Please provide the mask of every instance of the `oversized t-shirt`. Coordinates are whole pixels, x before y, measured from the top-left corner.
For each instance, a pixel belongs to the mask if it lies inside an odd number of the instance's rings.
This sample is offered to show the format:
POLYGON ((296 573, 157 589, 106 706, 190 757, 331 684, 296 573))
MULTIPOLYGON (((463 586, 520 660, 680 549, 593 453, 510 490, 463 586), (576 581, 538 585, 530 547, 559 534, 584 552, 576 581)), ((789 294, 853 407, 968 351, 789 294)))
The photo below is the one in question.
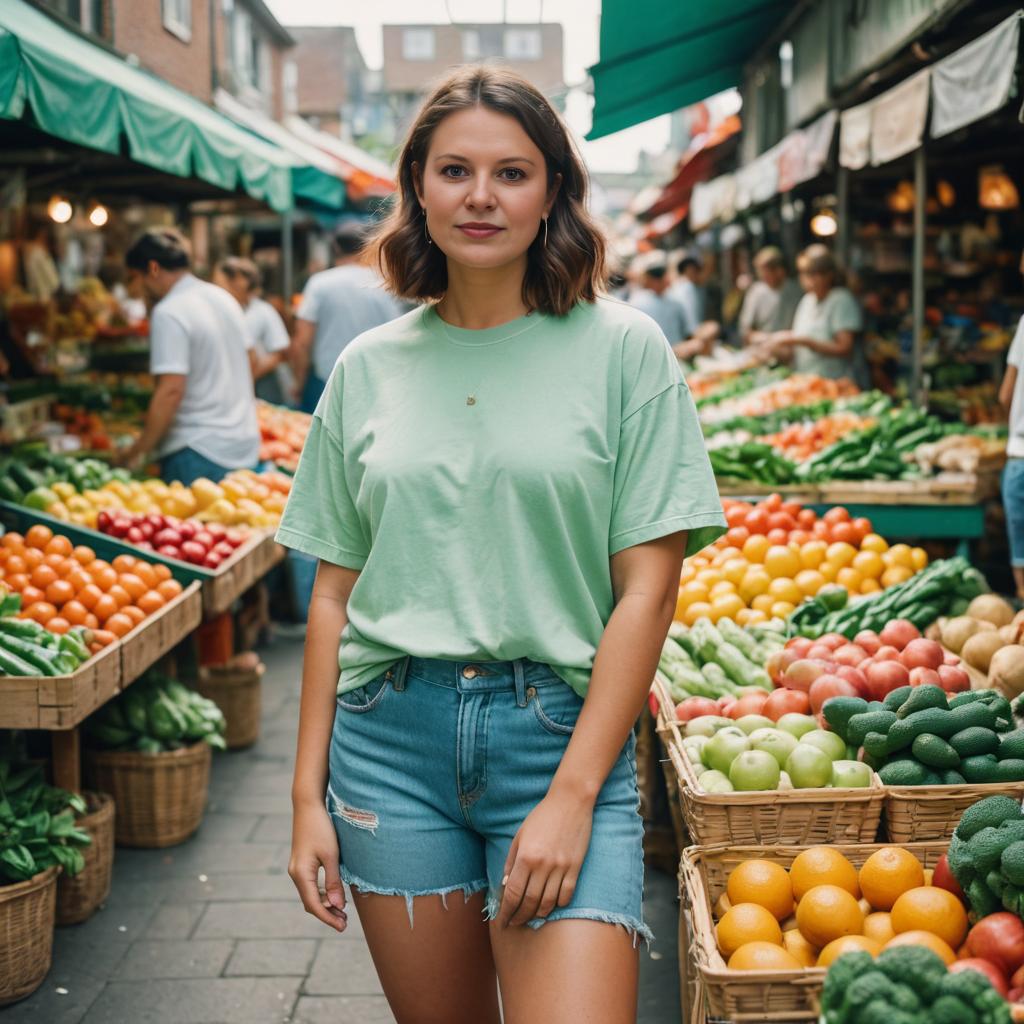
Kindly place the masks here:
POLYGON ((1012 398, 1009 419, 1009 434, 1006 453, 1011 457, 1017 458, 1024 457, 1024 316, 1019 322, 1007 356, 1007 364, 1015 367, 1018 373, 1012 398))
MULTIPOLYGON (((863 317, 860 306, 851 292, 844 287, 833 287, 821 301, 812 293, 806 292, 796 308, 792 330, 795 335, 829 343, 839 331, 849 331, 859 335, 863 328, 863 317)), ((853 349, 848 357, 830 356, 815 352, 804 346, 794 347, 794 371, 803 374, 814 374, 831 379, 850 378, 860 385, 867 386, 867 372, 860 338, 855 338, 853 349)))
POLYGON ((579 303, 563 318, 535 312, 496 327, 476 330, 451 326, 428 304, 361 335, 342 351, 314 416, 277 537, 281 543, 360 573, 348 600, 348 622, 341 636, 339 694, 364 684, 404 655, 458 661, 530 659, 548 663, 581 696, 587 689, 597 647, 614 606, 609 557, 625 548, 680 531, 688 531, 688 554, 701 549, 725 531, 725 521, 690 392, 664 335, 650 317, 615 299, 579 303))

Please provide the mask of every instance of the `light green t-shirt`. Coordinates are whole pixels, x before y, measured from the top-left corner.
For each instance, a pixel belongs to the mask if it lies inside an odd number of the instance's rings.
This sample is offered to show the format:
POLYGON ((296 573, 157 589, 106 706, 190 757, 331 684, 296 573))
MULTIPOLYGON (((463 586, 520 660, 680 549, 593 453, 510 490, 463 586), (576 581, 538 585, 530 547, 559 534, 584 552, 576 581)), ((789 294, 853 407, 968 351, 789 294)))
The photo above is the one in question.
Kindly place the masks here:
POLYGON ((403 655, 463 661, 530 659, 548 663, 581 696, 587 690, 596 650, 614 605, 609 557, 622 549, 679 531, 689 531, 688 554, 701 549, 725 531, 725 520, 690 393, 663 333, 648 316, 617 300, 580 303, 563 318, 535 312, 497 327, 475 330, 450 326, 428 305, 360 335, 340 355, 314 416, 277 537, 281 543, 337 565, 361 570, 348 601, 348 623, 341 637, 339 694, 363 685, 403 655))

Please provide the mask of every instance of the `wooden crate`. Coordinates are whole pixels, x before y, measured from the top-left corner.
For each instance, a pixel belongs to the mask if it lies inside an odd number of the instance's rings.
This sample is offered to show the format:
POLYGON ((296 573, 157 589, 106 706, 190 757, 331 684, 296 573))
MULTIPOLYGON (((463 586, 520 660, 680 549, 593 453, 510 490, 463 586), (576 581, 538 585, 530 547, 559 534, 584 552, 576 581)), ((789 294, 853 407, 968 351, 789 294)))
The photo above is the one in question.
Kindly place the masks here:
POLYGON ((121 642, 115 641, 85 663, 73 674, 51 677, 11 677, 3 679, 0 706, 0 728, 15 728, 61 730, 71 729, 118 692, 122 683, 121 642))
POLYGON ((198 628, 202 619, 202 606, 201 585, 198 580, 186 586, 183 592, 124 636, 120 644, 122 685, 130 684, 163 655, 198 628))
POLYGON ((774 493, 782 495, 786 500, 793 501, 806 505, 821 503, 821 492, 817 485, 807 483, 784 485, 771 485, 723 477, 715 479, 720 495, 724 497, 749 498, 755 502, 774 493))
POLYGON ((285 557, 285 549, 273 540, 273 531, 257 531, 221 565, 203 587, 203 613, 208 619, 229 610, 235 601, 261 579, 285 557))

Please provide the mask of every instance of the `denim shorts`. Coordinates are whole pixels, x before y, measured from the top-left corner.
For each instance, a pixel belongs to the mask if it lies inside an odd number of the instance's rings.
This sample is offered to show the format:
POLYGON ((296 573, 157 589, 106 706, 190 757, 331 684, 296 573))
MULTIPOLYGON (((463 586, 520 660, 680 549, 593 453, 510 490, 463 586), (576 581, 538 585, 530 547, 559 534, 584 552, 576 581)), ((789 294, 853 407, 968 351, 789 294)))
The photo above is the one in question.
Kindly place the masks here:
MULTIPOLYGON (((485 919, 494 919, 499 907, 503 871, 512 840, 529 812, 544 798, 572 734, 583 700, 547 665, 528 660, 464 662, 406 657, 368 684, 339 696, 330 749, 327 805, 339 838, 342 878, 362 892, 405 896, 411 927, 414 896, 463 892, 464 898, 486 889, 485 919)), ((652 934, 642 921, 643 871, 642 826, 636 778, 635 741, 631 733, 608 776, 594 805, 591 840, 571 902, 527 923, 534 928, 562 918, 590 919, 619 925, 650 943, 652 934)))
POLYGON ((1011 565, 1015 567, 1024 567, 1024 458, 1009 458, 1004 469, 1002 479, 1002 496, 1007 524, 1007 529, 1011 558, 1011 565))

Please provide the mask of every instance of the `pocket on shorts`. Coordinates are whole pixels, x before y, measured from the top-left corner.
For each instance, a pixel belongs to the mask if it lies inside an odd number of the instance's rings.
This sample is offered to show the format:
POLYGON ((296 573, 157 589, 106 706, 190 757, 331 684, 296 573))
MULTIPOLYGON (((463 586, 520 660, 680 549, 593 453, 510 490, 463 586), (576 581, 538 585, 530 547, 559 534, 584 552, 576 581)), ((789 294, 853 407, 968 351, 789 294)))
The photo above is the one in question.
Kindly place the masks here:
POLYGON ((567 683, 561 682, 534 688, 534 695, 529 698, 528 705, 532 707, 537 720, 541 727, 548 732, 560 736, 572 735, 584 702, 567 683))
POLYGON ((366 684, 337 696, 337 707, 349 713, 358 714, 368 713, 378 707, 392 688, 393 672, 389 669, 366 684))

